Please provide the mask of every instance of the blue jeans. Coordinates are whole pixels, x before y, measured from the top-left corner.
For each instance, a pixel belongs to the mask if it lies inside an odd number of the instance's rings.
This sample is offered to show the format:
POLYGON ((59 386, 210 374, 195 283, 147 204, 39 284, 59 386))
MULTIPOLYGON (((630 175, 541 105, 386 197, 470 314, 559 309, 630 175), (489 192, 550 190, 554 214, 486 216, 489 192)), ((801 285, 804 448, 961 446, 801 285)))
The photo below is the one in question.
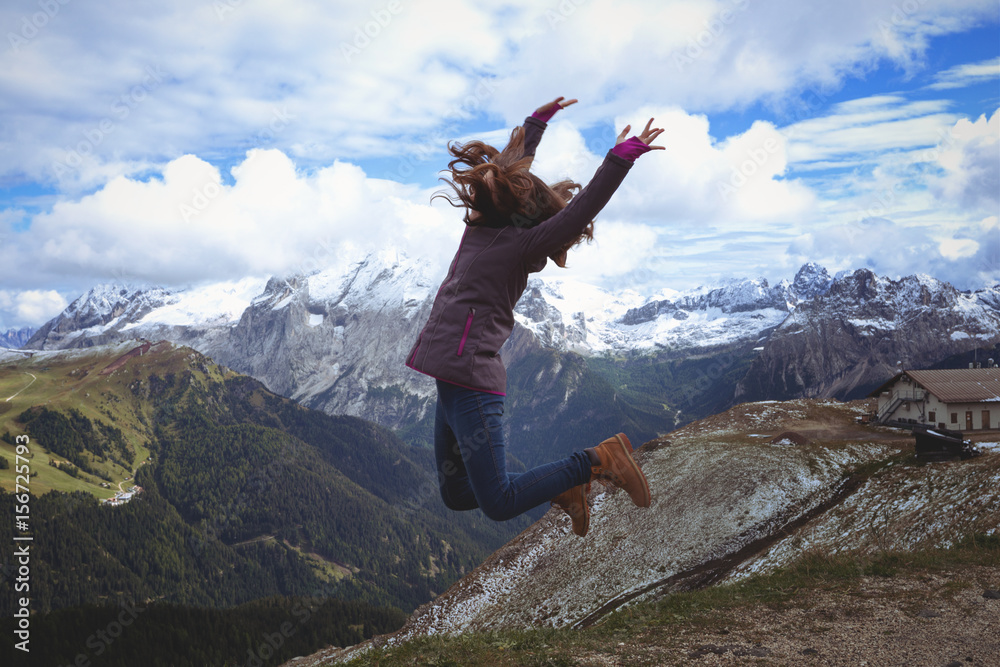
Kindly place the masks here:
POLYGON ((459 511, 481 508, 486 516, 495 521, 507 520, 550 500, 569 489, 588 482, 591 476, 591 464, 587 453, 579 451, 566 458, 536 467, 524 473, 507 473, 502 423, 505 397, 468 389, 439 380, 435 424, 435 451, 441 497, 448 508, 459 511))

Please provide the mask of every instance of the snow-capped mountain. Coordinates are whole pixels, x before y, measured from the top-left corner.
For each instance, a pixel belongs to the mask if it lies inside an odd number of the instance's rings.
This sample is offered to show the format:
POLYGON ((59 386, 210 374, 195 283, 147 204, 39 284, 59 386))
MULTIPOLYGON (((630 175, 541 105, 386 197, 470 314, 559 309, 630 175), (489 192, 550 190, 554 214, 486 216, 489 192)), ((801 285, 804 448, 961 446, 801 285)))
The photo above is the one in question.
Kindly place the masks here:
POLYGON ((236 324, 254 297, 260 293, 266 283, 265 279, 248 278, 238 281, 228 281, 186 290, 173 291, 162 288, 103 284, 96 286, 70 304, 62 313, 39 329, 23 347, 30 349, 60 349, 86 347, 141 338, 148 340, 166 340, 191 346, 210 356, 228 348, 229 331, 236 324))
POLYGON ((801 267, 794 278, 791 289, 798 301, 808 300, 827 292, 833 281, 826 269, 813 262, 809 262, 801 267))
MULTIPOLYGON (((519 371, 516 363, 534 350, 551 350, 545 369, 532 365, 532 377, 545 370, 554 384, 560 372, 575 368, 566 399, 584 379, 580 365, 564 364, 560 355, 571 354, 653 364, 659 374, 670 380, 672 395, 652 404, 675 404, 690 419, 739 400, 797 396, 842 396, 885 380, 901 358, 911 367, 927 366, 957 352, 1000 343, 1000 286, 965 295, 946 283, 922 276, 893 281, 862 270, 831 278, 825 268, 806 263, 792 280, 770 285, 761 277, 683 292, 666 289, 651 298, 627 291, 612 294, 590 285, 550 277, 533 277, 514 312, 518 326, 502 352, 513 379, 519 371)), ((132 338, 165 339, 190 346, 232 368, 260 379, 272 390, 329 413, 357 415, 394 428, 410 428, 429 414, 433 381, 404 367, 403 361, 427 315, 441 277, 432 266, 390 249, 357 261, 305 275, 242 280, 177 291, 98 285, 32 336, 26 347, 41 349, 80 347, 132 338)))
POLYGON ((781 324, 794 304, 786 282, 770 289, 765 279, 735 281, 720 288, 672 294, 669 298, 644 299, 635 293, 610 294, 598 288, 557 279, 532 279, 514 312, 517 322, 533 332, 544 345, 589 355, 607 352, 618 353, 637 351, 678 350, 726 345, 743 340, 756 340, 761 331, 781 324))
POLYGON ((781 281, 772 288, 764 278, 734 280, 715 288, 702 287, 685 293, 667 289, 654 298, 645 298, 631 291, 613 294, 592 286, 551 278, 529 280, 528 288, 515 309, 517 322, 530 330, 547 346, 589 354, 638 350, 679 349, 725 345, 748 339, 755 339, 762 331, 778 326, 799 303, 826 292, 832 282, 826 270, 812 262, 801 267, 792 283, 781 281))
POLYGON ((103 284, 96 286, 74 301, 58 316, 41 327, 26 343, 26 347, 37 349, 58 349, 96 345, 139 336, 153 339, 173 337, 200 329, 228 326, 235 323, 254 296, 259 294, 264 284, 263 280, 249 278, 241 281, 220 283, 190 290, 172 291, 163 288, 103 284))
POLYGON ((160 288, 149 289, 108 284, 102 284, 93 288, 70 304, 61 314, 41 327, 26 344, 26 348, 53 349, 101 344, 112 340, 101 340, 106 333, 117 331, 129 323, 138 320, 151 310, 163 304, 170 294, 167 290, 160 288), (78 346, 75 341, 90 341, 78 346))
POLYGON ((437 284, 427 265, 384 251, 343 269, 331 269, 305 276, 269 280, 264 291, 251 302, 236 325, 231 328, 226 348, 217 349, 213 355, 218 361, 263 380, 272 390, 332 414, 350 414, 397 427, 423 415, 433 391, 433 380, 404 368, 403 361, 427 315, 437 284))
POLYGON ((1000 286, 963 294, 949 284, 921 274, 894 280, 878 276, 865 268, 844 275, 831 283, 827 291, 799 304, 771 334, 736 390, 736 400, 782 399, 800 397, 854 397, 892 376, 898 361, 908 368, 925 368, 947 357, 975 348, 1000 344, 1000 286))

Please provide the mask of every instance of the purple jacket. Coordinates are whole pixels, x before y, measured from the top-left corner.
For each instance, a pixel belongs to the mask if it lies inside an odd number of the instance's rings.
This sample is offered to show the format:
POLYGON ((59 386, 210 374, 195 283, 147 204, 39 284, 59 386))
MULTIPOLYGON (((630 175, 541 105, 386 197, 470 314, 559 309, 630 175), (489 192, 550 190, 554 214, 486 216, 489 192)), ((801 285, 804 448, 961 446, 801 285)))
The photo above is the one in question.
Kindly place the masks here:
MULTIPOLYGON (((632 162, 609 152, 593 178, 561 211, 534 227, 515 226, 467 226, 446 278, 438 290, 429 318, 407 358, 406 366, 438 379, 475 390, 504 395, 506 386, 506 371, 498 352, 509 336, 515 323, 513 309, 526 287, 529 274, 543 269, 550 254, 576 239, 607 203, 632 166, 632 162)), ((530 116, 525 122, 525 155, 532 155, 547 124, 530 116)))

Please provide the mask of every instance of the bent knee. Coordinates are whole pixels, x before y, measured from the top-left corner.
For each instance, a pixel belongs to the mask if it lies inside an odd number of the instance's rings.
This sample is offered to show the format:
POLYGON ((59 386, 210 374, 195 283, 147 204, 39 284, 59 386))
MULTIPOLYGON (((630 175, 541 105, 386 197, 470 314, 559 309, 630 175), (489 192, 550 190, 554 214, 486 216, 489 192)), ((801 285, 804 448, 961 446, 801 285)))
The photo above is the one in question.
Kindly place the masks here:
POLYGON ((496 522, 506 521, 518 516, 519 512, 516 512, 511 505, 503 503, 494 502, 481 505, 481 508, 486 517, 496 522))
POLYGON ((456 511, 467 511, 476 508, 478 505, 460 502, 451 496, 446 487, 440 487, 440 494, 444 504, 449 510, 456 511))

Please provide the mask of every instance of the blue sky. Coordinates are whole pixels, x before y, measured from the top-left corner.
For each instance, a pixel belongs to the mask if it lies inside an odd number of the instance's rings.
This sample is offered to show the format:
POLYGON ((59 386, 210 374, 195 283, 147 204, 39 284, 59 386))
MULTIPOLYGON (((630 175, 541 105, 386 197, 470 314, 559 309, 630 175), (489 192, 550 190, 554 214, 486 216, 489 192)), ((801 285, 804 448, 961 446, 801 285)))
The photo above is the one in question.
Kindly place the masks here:
POLYGON ((611 288, 653 293, 743 277, 790 278, 802 263, 815 260, 834 272, 866 266, 891 277, 924 272, 968 290, 1000 281, 1000 10, 994 0, 848 0, 838 3, 737 0, 629 1, 573 0, 490 3, 424 1, 350 2, 180 1, 149 7, 117 0, 100 3, 15 0, 0 10, 0 259, 0 328, 40 325, 97 282, 117 281, 174 287, 307 270, 388 246, 445 268, 461 232, 461 213, 431 200, 450 140, 481 138, 498 143, 536 107, 560 94, 581 100, 551 121, 533 167, 543 178, 588 181, 620 128, 656 116, 666 150, 642 156, 598 221, 595 243, 575 251, 568 270, 545 270, 611 288))

